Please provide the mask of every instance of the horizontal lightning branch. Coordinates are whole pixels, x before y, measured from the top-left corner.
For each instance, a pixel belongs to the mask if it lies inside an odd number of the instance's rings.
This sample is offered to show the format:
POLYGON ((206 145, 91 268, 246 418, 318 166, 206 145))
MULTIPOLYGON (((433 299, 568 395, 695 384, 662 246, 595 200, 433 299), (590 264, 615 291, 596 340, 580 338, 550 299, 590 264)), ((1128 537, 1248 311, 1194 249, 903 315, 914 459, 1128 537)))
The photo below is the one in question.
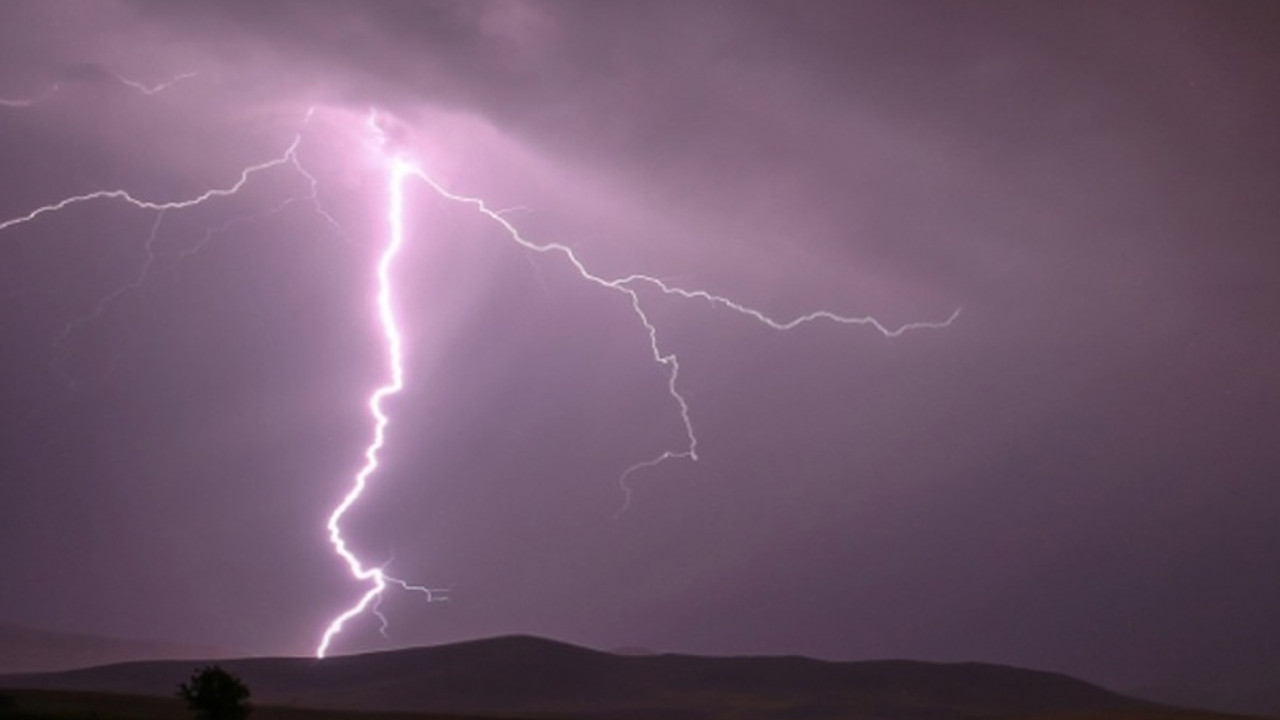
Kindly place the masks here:
POLYGON ((678 389, 679 361, 676 354, 662 351, 658 338, 658 330, 643 307, 637 286, 649 285, 664 294, 690 299, 699 299, 753 319, 772 330, 787 331, 811 322, 826 321, 849 325, 870 326, 887 338, 894 338, 913 330, 947 328, 958 318, 962 308, 955 309, 945 320, 908 323, 892 327, 871 316, 848 316, 825 310, 814 311, 788 320, 778 320, 756 309, 704 290, 690 290, 673 285, 652 276, 637 273, 614 279, 602 277, 592 272, 569 246, 558 243, 536 243, 525 238, 516 226, 506 219, 502 211, 490 208, 483 199, 454 194, 417 166, 401 162, 400 175, 411 175, 421 180, 443 199, 467 205, 498 225, 513 242, 532 252, 559 255, 567 261, 582 279, 606 289, 624 294, 646 334, 652 359, 667 369, 667 392, 678 409, 687 442, 683 448, 666 450, 657 456, 626 468, 619 477, 618 483, 624 495, 618 514, 624 513, 630 504, 631 490, 627 480, 637 472, 655 467, 669 460, 698 460, 698 442, 688 402, 678 389))
POLYGON ((244 168, 235 182, 228 187, 211 189, 189 199, 168 201, 157 201, 138 198, 126 190, 100 190, 80 195, 71 196, 33 210, 25 215, 0 222, 0 231, 22 224, 31 222, 45 215, 55 213, 69 207, 93 201, 110 199, 123 201, 140 209, 157 211, 178 210, 196 206, 215 198, 232 196, 241 191, 254 175, 279 166, 292 165, 306 177, 311 178, 298 161, 296 152, 301 140, 301 135, 295 137, 283 154, 277 158, 244 168))

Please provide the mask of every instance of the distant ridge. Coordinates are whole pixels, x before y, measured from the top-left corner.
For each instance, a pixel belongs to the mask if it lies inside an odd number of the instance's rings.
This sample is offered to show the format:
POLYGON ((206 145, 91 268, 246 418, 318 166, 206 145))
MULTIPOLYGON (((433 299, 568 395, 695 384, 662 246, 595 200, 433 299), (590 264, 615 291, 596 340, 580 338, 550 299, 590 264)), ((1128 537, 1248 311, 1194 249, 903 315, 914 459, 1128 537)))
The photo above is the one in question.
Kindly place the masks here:
MULTIPOLYGON (((1156 707, 1064 675, 980 663, 944 664, 909 661, 832 662, 796 657, 711 657, 676 655, 623 656, 532 637, 518 636, 318 660, 295 658, 229 660, 219 663, 242 677, 261 704, 368 712, 450 713, 516 717, 597 718, 700 718, 725 717, 777 719, 872 718, 911 720, 953 720, 959 717, 1000 718, 1130 712, 1156 707)), ((131 663, 53 674, 0 677, 0 687, 74 690, 169 696, 190 673, 193 662, 131 663)))
POLYGON ((0 674, 43 672, 53 672, 132 661, 168 659, 230 657, 235 653, 199 646, 129 640, 90 635, 63 633, 37 629, 15 624, 0 622, 0 674))

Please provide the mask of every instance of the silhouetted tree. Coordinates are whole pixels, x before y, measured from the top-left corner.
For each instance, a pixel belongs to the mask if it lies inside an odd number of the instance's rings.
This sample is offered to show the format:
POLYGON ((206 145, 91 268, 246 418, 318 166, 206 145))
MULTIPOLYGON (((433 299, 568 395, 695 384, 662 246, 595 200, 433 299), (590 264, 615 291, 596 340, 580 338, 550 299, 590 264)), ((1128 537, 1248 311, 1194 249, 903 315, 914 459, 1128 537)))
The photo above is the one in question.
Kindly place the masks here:
POLYGON ((183 699, 195 716, 201 720, 243 720, 250 712, 248 701, 251 693, 246 685, 235 675, 215 665, 195 670, 189 682, 179 684, 178 696, 183 699))

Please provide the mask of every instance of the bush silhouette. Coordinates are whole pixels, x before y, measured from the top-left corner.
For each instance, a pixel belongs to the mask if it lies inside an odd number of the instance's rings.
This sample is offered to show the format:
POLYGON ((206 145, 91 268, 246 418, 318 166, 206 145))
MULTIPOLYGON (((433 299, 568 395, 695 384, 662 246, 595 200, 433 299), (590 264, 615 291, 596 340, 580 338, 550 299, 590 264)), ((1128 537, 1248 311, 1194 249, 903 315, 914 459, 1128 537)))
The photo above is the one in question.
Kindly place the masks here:
POLYGON ((250 712, 248 701, 251 693, 246 685, 235 675, 215 665, 196 670, 189 681, 179 685, 178 695, 199 720, 243 720, 250 712))

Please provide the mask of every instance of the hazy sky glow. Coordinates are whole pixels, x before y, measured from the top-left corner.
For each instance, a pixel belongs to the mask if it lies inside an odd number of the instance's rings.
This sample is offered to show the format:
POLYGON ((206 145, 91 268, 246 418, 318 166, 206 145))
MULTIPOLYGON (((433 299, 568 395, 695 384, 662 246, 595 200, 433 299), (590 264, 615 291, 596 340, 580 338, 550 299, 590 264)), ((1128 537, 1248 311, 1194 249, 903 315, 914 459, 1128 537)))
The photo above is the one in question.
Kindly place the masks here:
POLYGON ((722 2, 24 2, 0 5, 0 223, 65 197, 110 188, 163 204, 234 184, 245 167, 281 158, 297 137, 296 159, 250 175, 238 195, 161 213, 100 199, 0 230, 0 360, 4 365, 0 445, 0 618, 49 628, 216 644, 254 653, 310 653, 323 626, 361 593, 326 546, 324 521, 358 468, 370 430, 364 399, 386 374, 374 309, 375 265, 387 234, 387 149, 412 156, 450 191, 483 198, 536 244, 564 243, 602 278, 638 273, 728 296, 780 319, 819 309, 897 324, 963 315, 950 327, 886 338, 871 328, 817 322, 781 334, 708 302, 639 290, 665 352, 676 353, 701 457, 635 474, 627 512, 616 478, 629 465, 684 446, 684 427, 627 296, 584 282, 562 258, 525 251, 494 222, 418 183, 407 188, 406 244, 394 278, 405 333, 406 389, 392 399, 383 473, 343 523, 353 548, 394 576, 450 590, 448 604, 388 594, 389 640, 371 617, 354 620, 335 648, 348 652, 522 631, 600 647, 637 645, 672 651, 985 660, 1058 670, 1113 684, 1171 683, 1209 670, 1248 673, 1275 663, 1280 607, 1280 396, 1275 188, 1280 186, 1278 11, 1267 3, 1074 3, 722 2), (375 148, 364 121, 379 107, 391 147, 375 148))

